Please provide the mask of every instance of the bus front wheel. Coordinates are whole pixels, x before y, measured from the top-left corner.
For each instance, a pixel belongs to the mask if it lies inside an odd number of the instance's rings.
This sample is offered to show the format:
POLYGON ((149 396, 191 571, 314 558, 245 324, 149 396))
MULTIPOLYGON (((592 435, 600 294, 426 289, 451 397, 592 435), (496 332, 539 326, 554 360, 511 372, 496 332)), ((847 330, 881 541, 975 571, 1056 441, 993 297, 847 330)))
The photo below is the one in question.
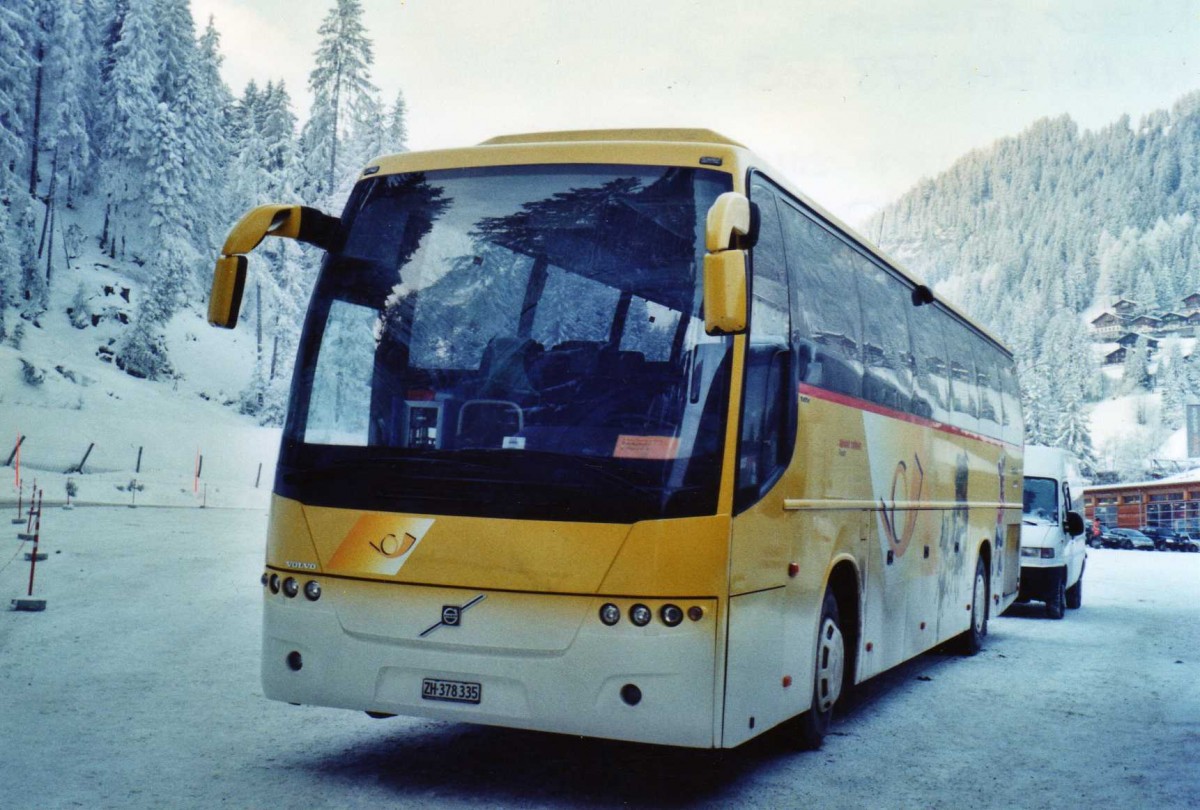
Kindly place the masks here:
POLYGON ((827 589, 823 601, 817 641, 813 680, 812 703, 810 709, 792 720, 794 741, 801 750, 815 750, 820 747, 830 725, 834 706, 841 694, 845 674, 846 658, 844 638, 841 628, 837 601, 832 591, 827 589))

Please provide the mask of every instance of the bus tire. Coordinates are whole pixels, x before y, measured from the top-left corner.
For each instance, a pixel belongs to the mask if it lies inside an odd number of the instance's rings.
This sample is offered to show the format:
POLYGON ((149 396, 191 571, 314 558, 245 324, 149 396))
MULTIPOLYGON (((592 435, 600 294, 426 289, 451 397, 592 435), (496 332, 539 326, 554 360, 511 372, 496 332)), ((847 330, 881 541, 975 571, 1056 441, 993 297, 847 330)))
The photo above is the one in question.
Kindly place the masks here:
POLYGON ((846 655, 837 601, 831 589, 827 588, 822 604, 812 682, 812 704, 809 710, 791 720, 789 724, 793 743, 801 750, 818 750, 829 730, 834 706, 841 694, 845 678, 846 655))
POLYGON ((1068 609, 1080 609, 1082 602, 1082 587, 1083 575, 1081 571, 1080 577, 1074 585, 1066 589, 1065 594, 1065 604, 1068 609))
POLYGON ((1065 583, 1066 573, 1064 569, 1062 576, 1056 578, 1056 581, 1051 591, 1047 596, 1045 604, 1045 612, 1047 617, 1051 619, 1062 619, 1065 613, 1066 605, 1066 594, 1065 583))
POLYGON ((970 624, 967 630, 958 637, 958 648, 963 655, 973 656, 981 650, 988 631, 988 623, 990 592, 987 567, 981 555, 977 561, 973 585, 970 612, 970 624))

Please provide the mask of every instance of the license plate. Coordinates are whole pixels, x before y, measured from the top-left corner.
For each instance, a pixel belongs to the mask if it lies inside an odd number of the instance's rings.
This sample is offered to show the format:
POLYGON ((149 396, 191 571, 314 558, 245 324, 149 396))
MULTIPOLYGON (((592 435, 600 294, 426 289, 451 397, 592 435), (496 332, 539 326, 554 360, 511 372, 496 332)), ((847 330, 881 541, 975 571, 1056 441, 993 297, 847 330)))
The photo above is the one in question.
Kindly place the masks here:
POLYGON ((427 678, 422 683, 422 699, 475 704, 480 704, 482 689, 479 683, 427 678))

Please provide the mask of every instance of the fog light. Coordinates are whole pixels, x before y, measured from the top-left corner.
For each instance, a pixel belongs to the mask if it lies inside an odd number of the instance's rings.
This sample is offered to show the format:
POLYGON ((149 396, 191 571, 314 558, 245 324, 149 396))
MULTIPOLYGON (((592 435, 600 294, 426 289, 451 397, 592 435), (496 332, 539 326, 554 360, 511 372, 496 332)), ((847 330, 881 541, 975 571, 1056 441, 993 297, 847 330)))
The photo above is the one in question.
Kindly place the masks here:
POLYGON ((286 664, 290 670, 299 672, 302 669, 303 663, 301 654, 297 651, 291 651, 286 658, 286 664))
POLYGON ((620 689, 620 696, 625 703, 630 706, 635 706, 639 704, 642 698, 642 691, 635 685, 631 684, 627 684, 620 689))
POLYGON ((299 592, 299 584, 293 577, 288 577, 282 585, 283 594, 289 598, 294 598, 299 592))
POLYGON ((641 627, 646 625, 652 620, 652 612, 646 605, 638 603, 632 606, 630 610, 630 618, 634 625, 641 627))
POLYGON ((688 608, 687 614, 689 619, 696 623, 704 617, 704 609, 698 606, 693 606, 688 608))
POLYGON ((680 624, 684 617, 683 611, 679 607, 672 604, 667 604, 661 608, 660 617, 664 624, 670 627, 674 627, 680 624))
POLYGON ((272 573, 270 577, 269 584, 269 588, 271 592, 276 594, 279 593, 280 587, 280 577, 276 574, 272 573))
POLYGON ((311 601, 316 601, 320 598, 322 590, 319 582, 315 581, 308 581, 304 587, 304 593, 307 599, 311 601))
POLYGON ((612 626, 618 623, 620 619, 620 610, 615 604, 607 603, 601 606, 599 613, 600 619, 606 626, 612 626))
POLYGON ((269 579, 268 573, 264 572, 261 577, 260 581, 263 586, 267 586, 269 579))

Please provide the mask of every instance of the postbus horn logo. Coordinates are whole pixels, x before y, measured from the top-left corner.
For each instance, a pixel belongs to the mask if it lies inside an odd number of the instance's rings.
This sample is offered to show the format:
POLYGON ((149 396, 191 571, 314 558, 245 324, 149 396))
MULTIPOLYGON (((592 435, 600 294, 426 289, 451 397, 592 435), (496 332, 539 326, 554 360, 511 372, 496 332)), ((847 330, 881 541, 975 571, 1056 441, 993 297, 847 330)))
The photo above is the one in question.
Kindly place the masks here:
POLYGON ((377 542, 369 542, 370 546, 385 557, 392 559, 402 556, 414 546, 418 539, 412 534, 405 531, 402 539, 397 537, 396 533, 389 533, 385 535, 377 542))
POLYGON ((908 465, 903 461, 898 462, 893 476, 890 507, 881 499, 880 504, 885 534, 897 557, 903 556, 913 537, 917 517, 916 504, 921 498, 923 486, 923 469, 918 455, 914 454, 915 469, 915 494, 910 487, 908 465), (902 489, 904 497, 908 502, 905 507, 904 524, 902 528, 897 526, 896 513, 896 498, 898 486, 902 489))

